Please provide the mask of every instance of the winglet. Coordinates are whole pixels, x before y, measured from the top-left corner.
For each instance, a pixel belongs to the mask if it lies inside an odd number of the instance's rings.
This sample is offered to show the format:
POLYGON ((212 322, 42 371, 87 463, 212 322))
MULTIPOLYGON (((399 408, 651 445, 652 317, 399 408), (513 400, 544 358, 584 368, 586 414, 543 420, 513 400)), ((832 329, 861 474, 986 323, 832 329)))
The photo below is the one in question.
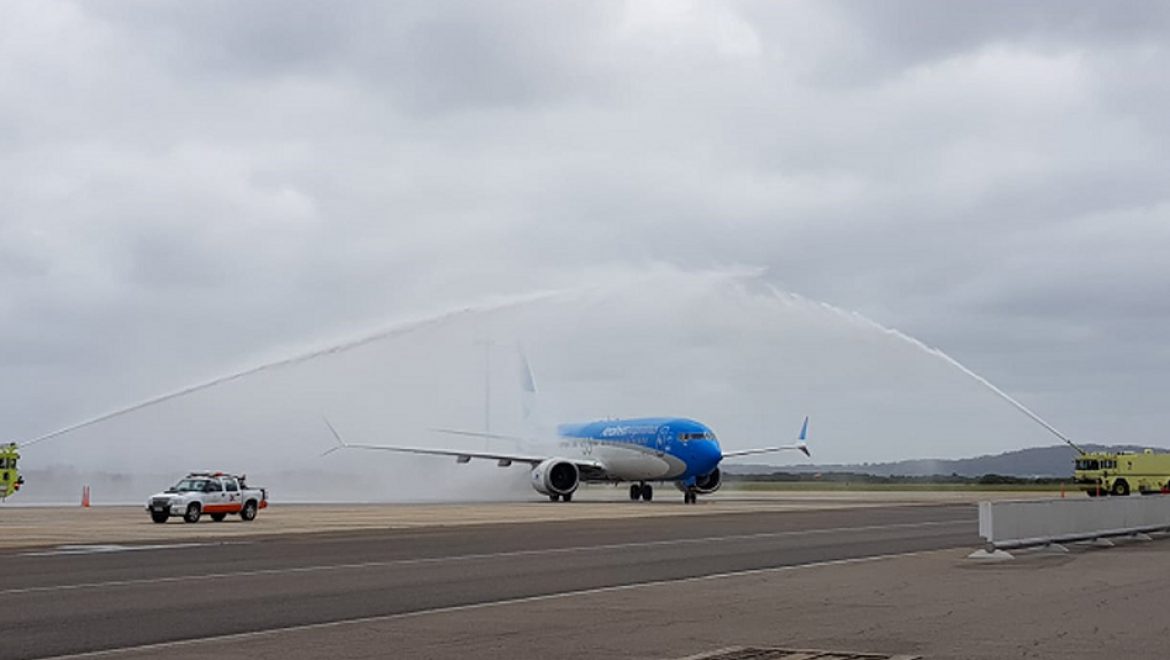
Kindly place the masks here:
POLYGON ((333 436, 336 440, 338 444, 322 453, 321 456, 327 455, 339 449, 349 447, 338 432, 330 422, 326 416, 321 416, 324 422, 333 436))
POLYGON ((811 458, 811 454, 806 444, 809 421, 809 417, 806 415, 803 421, 800 433, 798 437, 799 442, 797 448, 804 453, 807 457, 811 458))

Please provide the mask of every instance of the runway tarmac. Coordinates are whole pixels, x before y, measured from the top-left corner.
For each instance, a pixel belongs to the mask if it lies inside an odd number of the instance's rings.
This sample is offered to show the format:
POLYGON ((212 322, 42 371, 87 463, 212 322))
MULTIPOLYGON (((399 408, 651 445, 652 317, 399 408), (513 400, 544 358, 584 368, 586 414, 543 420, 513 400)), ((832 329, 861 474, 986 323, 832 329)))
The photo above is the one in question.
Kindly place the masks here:
POLYGON ((269 535, 502 523, 577 520, 611 520, 668 516, 717 515, 727 513, 775 512, 864 508, 877 506, 970 503, 990 499, 1033 499, 1057 494, 1006 492, 841 491, 751 492, 729 489, 703 498, 698 506, 683 506, 680 494, 672 488, 661 488, 655 502, 630 505, 624 492, 610 487, 583 488, 570 506, 555 505, 536 496, 520 502, 327 505, 275 504, 261 513, 255 521, 246 524, 231 516, 223 524, 207 520, 189 526, 176 519, 164 525, 152 524, 143 506, 47 507, 0 506, 0 548, 80 544, 147 542, 188 542, 269 535))
MULTIPOLYGON (((8 548, 0 556, 5 575, 0 594, 0 621, 4 622, 2 658, 26 658, 119 649, 113 656, 239 655, 245 642, 250 657, 525 657, 537 652, 541 631, 500 634, 480 628, 474 644, 456 653, 452 640, 473 641, 465 633, 480 613, 503 604, 529 604, 540 613, 549 599, 623 592, 654 583, 700 585, 692 580, 837 562, 873 561, 875 557, 976 546, 976 510, 969 504, 853 507, 801 511, 756 509, 737 513, 718 507, 674 507, 688 514, 459 525, 210 539, 196 538, 92 548, 8 548), (444 625, 439 645, 418 645, 442 631, 390 641, 368 632, 353 632, 328 647, 315 646, 320 626, 380 624, 441 614, 457 619, 444 625), (308 636, 289 645, 283 634, 308 636)), ((649 639, 660 638, 674 615, 722 617, 702 592, 628 613, 649 639)), ((556 645, 558 657, 592 657, 609 642, 607 629, 592 625, 594 612, 566 612, 561 625, 577 626, 571 643, 556 645)), ((637 652, 645 657, 681 657, 689 646, 664 637, 637 652)), ((771 600, 777 607, 792 608, 796 604, 779 589, 771 600)), ((544 506, 544 510, 570 512, 575 506, 544 506)), ((657 508, 626 502, 628 510, 657 508)))
POLYGON ((568 593, 265 632, 115 653, 110 657, 188 660, 235 656, 258 660, 298 660, 312 658, 458 658, 509 659, 553 655, 559 658, 693 659, 729 647, 813 649, 832 653, 789 656, 804 659, 918 657, 929 660, 1164 658, 1168 627, 1162 612, 1170 584, 1170 539, 1148 543, 1128 543, 1108 550, 1075 545, 1070 554, 1024 553, 1013 563, 974 563, 964 558, 969 548, 778 567, 746 572, 568 593))

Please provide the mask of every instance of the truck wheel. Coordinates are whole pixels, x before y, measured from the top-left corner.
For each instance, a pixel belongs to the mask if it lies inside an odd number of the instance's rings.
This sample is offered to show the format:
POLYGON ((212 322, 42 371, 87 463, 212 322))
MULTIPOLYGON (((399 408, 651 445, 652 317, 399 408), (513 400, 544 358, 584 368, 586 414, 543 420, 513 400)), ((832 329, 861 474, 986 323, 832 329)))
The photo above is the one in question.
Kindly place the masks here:
POLYGON ((241 511, 240 516, 243 521, 250 521, 254 520, 257 514, 257 506, 255 501, 248 501, 241 511))
POLYGON ((191 503, 187 508, 183 518, 186 523, 197 523, 201 516, 201 505, 198 503, 191 503))
POLYGON ((158 523, 165 523, 169 518, 169 512, 165 511, 154 511, 152 510, 150 514, 153 522, 158 523))
POLYGON ((215 522, 222 522, 226 517, 227 513, 214 513, 210 514, 211 519, 215 522))
POLYGON ((1111 493, 1116 496, 1128 496, 1130 493, 1130 489, 1128 483, 1123 479, 1115 482, 1112 488, 1111 493))

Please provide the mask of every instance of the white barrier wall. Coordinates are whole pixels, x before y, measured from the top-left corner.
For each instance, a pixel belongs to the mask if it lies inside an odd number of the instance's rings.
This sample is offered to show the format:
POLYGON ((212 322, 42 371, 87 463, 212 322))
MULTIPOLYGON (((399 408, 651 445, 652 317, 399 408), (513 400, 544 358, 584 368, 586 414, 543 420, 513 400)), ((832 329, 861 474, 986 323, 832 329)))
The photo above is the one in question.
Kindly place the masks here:
POLYGON ((1015 501, 979 502, 979 533, 991 546, 1000 549, 1091 539, 1170 529, 1170 496, 1157 495, 1136 496, 1015 501))

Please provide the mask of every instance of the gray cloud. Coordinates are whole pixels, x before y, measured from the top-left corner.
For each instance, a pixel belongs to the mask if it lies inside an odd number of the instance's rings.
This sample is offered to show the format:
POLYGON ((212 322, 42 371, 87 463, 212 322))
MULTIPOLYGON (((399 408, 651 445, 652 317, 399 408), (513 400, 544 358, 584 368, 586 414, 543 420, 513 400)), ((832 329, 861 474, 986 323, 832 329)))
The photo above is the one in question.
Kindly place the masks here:
MULTIPOLYGON (((782 3, 408 3, 326 6, 315 3, 29 3, 10 4, 0 28, 0 413, 12 437, 28 437, 123 403, 195 382, 279 351, 488 295, 628 276, 634 291, 646 272, 761 265, 771 283, 866 314, 938 345, 1035 406, 1065 431, 1085 440, 1156 440, 1166 368, 1167 208, 1167 11, 1152 3, 782 3)), ((679 345, 717 345, 734 355, 739 330, 715 325, 679 345)), ((909 400, 905 419, 870 426, 876 444, 892 439, 928 406, 909 400)), ((973 440, 958 453, 981 451, 973 440)))

